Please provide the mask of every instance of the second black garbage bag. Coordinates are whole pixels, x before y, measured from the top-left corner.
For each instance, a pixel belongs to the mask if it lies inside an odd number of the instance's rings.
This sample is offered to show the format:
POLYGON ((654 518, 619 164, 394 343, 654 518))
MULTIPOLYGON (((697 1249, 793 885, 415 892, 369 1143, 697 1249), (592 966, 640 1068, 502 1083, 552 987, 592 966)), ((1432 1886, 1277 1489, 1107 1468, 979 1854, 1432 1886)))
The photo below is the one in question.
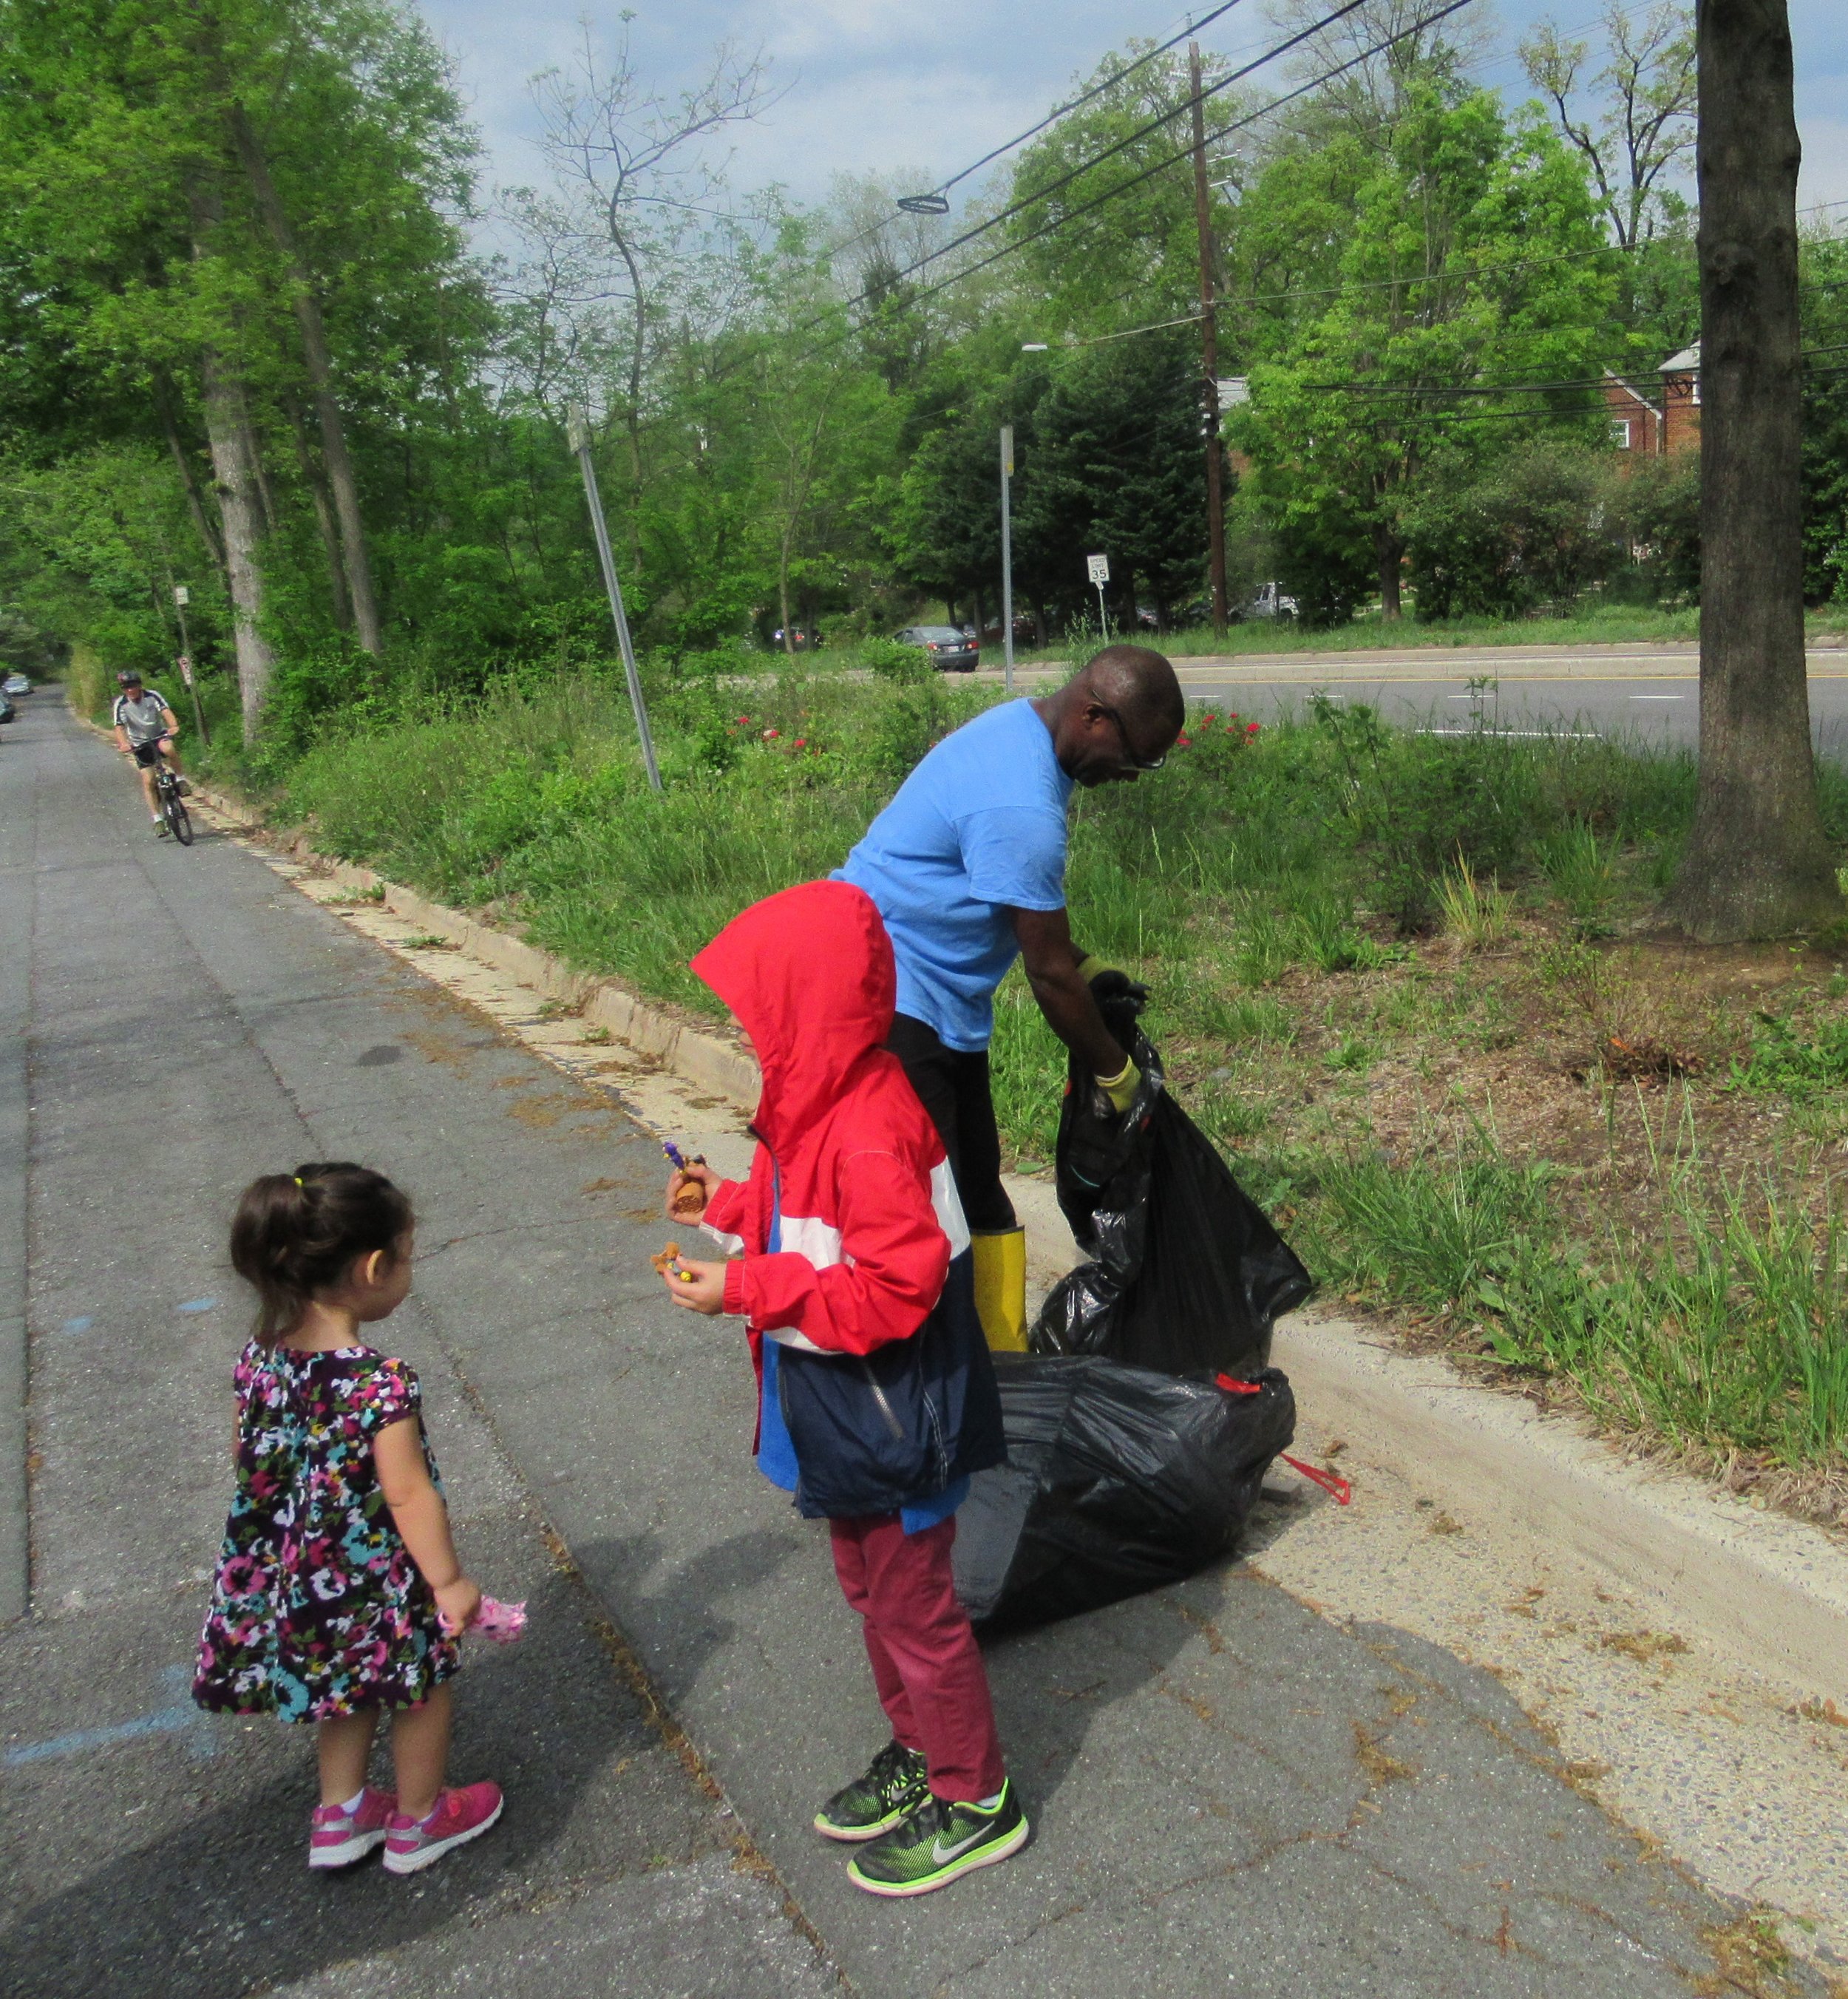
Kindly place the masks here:
POLYGON ((1106 1022, 1133 1057, 1143 1079, 1128 1114, 1115 1114, 1088 1076, 1074 1070, 1061 1112, 1055 1162, 1059 1204, 1086 1260, 1050 1292, 1029 1338, 1032 1351, 1042 1354, 1099 1353, 1154 1370, 1250 1374, 1267 1364, 1274 1320, 1304 1302, 1314 1287, 1306 1269, 1238 1183, 1218 1152, 1168 1094, 1160 1055, 1137 1024, 1140 1000, 1127 996, 1103 1001, 1106 1022))
POLYGON ((957 1594, 974 1620, 991 1631, 1036 1624, 1088 1611, 1186 1577, 1234 1550, 1272 1458, 1289 1444, 1294 1428, 1294 1401, 1284 1375, 1267 1368, 1253 1382, 1170 1376, 1096 1356, 995 1356, 1009 1450, 1008 1464, 977 1474, 959 1515, 953 1556, 957 1594))

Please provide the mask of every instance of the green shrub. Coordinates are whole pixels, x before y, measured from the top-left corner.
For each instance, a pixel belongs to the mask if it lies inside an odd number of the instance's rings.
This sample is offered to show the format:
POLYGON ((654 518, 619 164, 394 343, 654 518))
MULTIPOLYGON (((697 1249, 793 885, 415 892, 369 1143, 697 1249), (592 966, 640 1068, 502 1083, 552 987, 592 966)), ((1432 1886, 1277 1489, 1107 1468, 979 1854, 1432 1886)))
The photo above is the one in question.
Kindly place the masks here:
POLYGON ((935 671, 926 649, 887 637, 874 637, 863 641, 859 649, 860 663, 880 679, 896 684, 910 686, 922 684, 933 679, 935 671))

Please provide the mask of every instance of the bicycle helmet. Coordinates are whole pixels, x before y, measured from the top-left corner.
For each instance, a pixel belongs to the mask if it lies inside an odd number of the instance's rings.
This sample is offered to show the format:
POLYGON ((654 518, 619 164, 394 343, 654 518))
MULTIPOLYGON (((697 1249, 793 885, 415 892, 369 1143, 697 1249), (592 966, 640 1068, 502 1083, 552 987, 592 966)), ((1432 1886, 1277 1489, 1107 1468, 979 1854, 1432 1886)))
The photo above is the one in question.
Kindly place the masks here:
POLYGON ((132 686, 143 685, 143 678, 140 673, 134 670, 124 670, 119 672, 116 677, 119 685, 125 688, 132 686))

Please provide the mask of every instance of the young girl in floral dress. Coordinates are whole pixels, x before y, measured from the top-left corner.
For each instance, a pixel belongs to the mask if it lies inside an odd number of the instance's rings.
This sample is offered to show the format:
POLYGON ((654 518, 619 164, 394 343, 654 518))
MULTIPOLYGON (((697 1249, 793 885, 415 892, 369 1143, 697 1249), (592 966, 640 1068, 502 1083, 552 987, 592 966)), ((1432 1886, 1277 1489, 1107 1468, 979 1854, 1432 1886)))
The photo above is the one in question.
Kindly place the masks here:
POLYGON ((421 1432, 420 1383, 410 1366, 364 1341, 360 1329, 387 1318, 410 1291, 414 1218, 408 1199, 384 1176, 350 1162, 322 1162, 257 1180, 244 1194, 231 1230, 231 1261, 260 1301, 257 1329, 237 1363, 236 1488, 202 1640, 193 1695, 205 1708, 317 1723, 321 1801, 312 1817, 309 1866, 324 1869, 349 1866, 382 1845, 386 1869, 410 1874, 489 1829, 502 1811, 501 1792, 490 1782, 444 1789, 459 1636, 478 1613, 482 1595, 459 1564, 434 1464, 421 1432), (379 1711, 390 1710, 396 1793, 372 1789, 366 1778, 379 1711))

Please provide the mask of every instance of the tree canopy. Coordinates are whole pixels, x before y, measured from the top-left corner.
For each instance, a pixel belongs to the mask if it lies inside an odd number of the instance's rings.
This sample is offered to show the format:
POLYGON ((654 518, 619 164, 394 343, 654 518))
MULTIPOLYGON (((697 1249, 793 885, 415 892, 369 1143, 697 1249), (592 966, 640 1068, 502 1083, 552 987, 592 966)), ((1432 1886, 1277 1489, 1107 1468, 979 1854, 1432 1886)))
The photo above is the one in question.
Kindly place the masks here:
MULTIPOLYGON (((815 207, 729 183, 726 131, 774 96, 777 79, 727 47, 684 94, 641 74, 620 32, 535 82, 547 173, 532 186, 487 190, 455 78, 414 12, 389 0, 219 0, 180 10, 144 0, 0 1, 0 618, 14 646, 84 643, 145 669, 173 652, 172 587, 189 587, 193 647, 208 670, 236 678, 252 740, 403 681, 469 692, 499 674, 606 653, 610 642, 582 494, 564 438, 569 407, 590 408, 613 536, 639 639, 658 660, 888 631, 928 611, 991 622, 998 614, 998 430, 1014 428, 1015 588, 1047 639, 1095 609, 1083 558, 1108 553, 1114 621, 1194 616, 1207 576, 1199 275, 1185 52, 1133 43, 1078 81, 1086 99, 1001 161, 958 215, 901 212, 923 171, 844 178, 815 207)), ((1594 589, 1686 591, 1685 501, 1654 467, 1618 490, 1601 389, 1607 369, 1639 380, 1698 331, 1686 178, 1687 17, 1666 4, 1610 16, 1596 47, 1543 29, 1524 51, 1538 99, 1524 104, 1471 84, 1468 51, 1394 0, 1374 1, 1298 46, 1287 76, 1204 50, 1220 369, 1245 384, 1224 428, 1237 474, 1229 531, 1242 579, 1282 578, 1311 616, 1530 609, 1594 589)), ((1815 596, 1848 591, 1842 396, 1819 370, 1810 390, 1807 585, 1815 596)), ((1819 342, 1840 320, 1839 244, 1823 231, 1805 248, 1805 310, 1819 342)))

